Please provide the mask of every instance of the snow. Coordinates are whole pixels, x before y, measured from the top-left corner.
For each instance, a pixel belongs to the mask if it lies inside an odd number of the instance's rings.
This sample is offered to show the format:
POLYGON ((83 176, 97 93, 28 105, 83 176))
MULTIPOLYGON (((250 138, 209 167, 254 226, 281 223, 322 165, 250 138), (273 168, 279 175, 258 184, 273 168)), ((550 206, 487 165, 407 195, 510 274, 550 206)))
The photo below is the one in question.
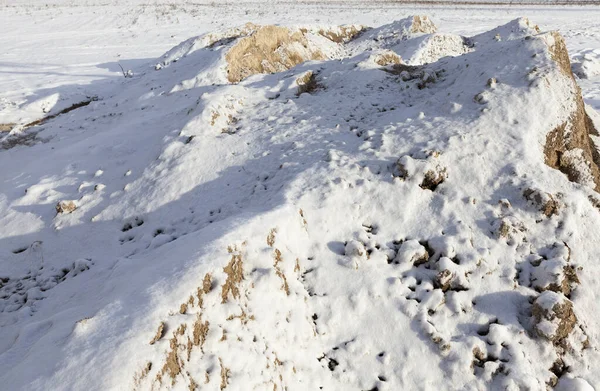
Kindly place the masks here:
POLYGON ((594 389, 588 382, 583 379, 574 378, 568 377, 564 377, 566 378, 562 378, 556 388, 557 391, 593 391, 594 389))
POLYGON ((600 75, 600 50, 596 49, 591 49, 580 52, 574 59, 573 68, 573 72, 578 76, 582 78, 588 79, 596 77, 600 75))
MULTIPOLYGON (((273 4, 222 5, 230 19, 215 18, 213 6, 6 6, 0 10, 2 23, 15 28, 3 38, 0 123, 15 123, 0 152, 0 380, 8 389, 273 389, 396 390, 396 389, 545 389, 559 357, 570 368, 557 380, 563 389, 589 389, 600 384, 596 287, 600 278, 595 261, 600 241, 600 214, 590 201, 594 178, 584 177, 584 186, 544 164, 545 135, 572 115, 577 87, 561 72, 549 51, 556 38, 539 32, 525 19, 513 19, 524 10, 485 8, 482 12, 432 8, 430 16, 438 31, 409 32, 412 15, 420 9, 363 5, 355 10, 338 5, 273 4), (227 82, 227 51, 257 28, 245 23, 293 25, 294 32, 306 27, 311 44, 325 52, 327 60, 309 61, 283 72, 253 75, 236 84, 227 82), (579 322, 566 353, 534 334, 530 305, 535 302, 549 309, 567 299, 561 293, 536 292, 562 276, 565 264, 575 266, 580 283, 569 296, 579 322), (339 24, 376 26, 350 43, 335 43, 320 35, 318 31, 339 24), (563 205, 555 215, 545 215, 522 193, 533 188, 549 200, 551 194, 563 205), (27 123, 95 96, 89 104, 27 129, 27 123), (408 66, 382 66, 373 61, 373 53, 396 52, 408 66), (298 79, 315 76, 316 89, 298 94, 298 79), (115 60, 134 76, 124 78, 115 60), (21 135, 33 135, 33 142, 19 143, 21 135), (165 328, 152 345, 160 324, 165 328)), ((572 55, 599 43, 598 10, 528 9, 542 32, 560 25, 572 55)), ((589 111, 598 108, 597 86, 593 78, 581 82, 589 111)), ((552 335, 556 326, 550 322, 535 325, 552 335)), ((575 150, 570 157, 581 164, 582 155, 575 150)))

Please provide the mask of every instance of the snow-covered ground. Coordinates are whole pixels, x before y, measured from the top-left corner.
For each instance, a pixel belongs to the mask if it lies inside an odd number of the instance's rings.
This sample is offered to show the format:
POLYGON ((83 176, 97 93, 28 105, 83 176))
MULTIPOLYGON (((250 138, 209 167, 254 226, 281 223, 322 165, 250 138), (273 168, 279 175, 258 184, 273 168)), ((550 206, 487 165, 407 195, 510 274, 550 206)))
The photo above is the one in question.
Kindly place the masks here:
MULTIPOLYGON (((95 0, 86 2, 10 0, 0 10, 0 25, 4 26, 0 41, 0 123, 24 122, 35 119, 52 110, 58 111, 87 97, 101 94, 107 83, 121 82, 122 75, 119 64, 126 69, 137 69, 188 37, 250 22, 264 24, 350 24, 354 23, 377 26, 414 14, 428 14, 446 32, 465 35, 477 34, 520 16, 528 16, 548 30, 558 30, 566 37, 570 53, 575 58, 600 47, 600 21, 598 7, 547 8, 542 7, 464 8, 431 7, 426 9, 408 5, 356 3, 342 4, 303 4, 227 3, 223 5, 189 4, 185 1, 146 2, 142 5, 123 5, 120 1, 108 6, 81 5, 112 3, 95 0)), ((590 104, 600 107, 600 93, 596 83, 587 83, 584 87, 590 104)))
MULTIPOLYGON (((598 177, 583 147, 547 147, 550 132, 578 135, 584 121, 578 90, 560 57, 560 36, 543 32, 557 29, 565 39, 590 120, 599 128, 600 92, 600 9, 575 7, 452 8, 360 3, 270 3, 99 5, 102 1, 40 3, 19 0, 0 5, 0 138, 0 389, 128 389, 335 390, 544 389, 583 390, 600 388, 600 320, 597 288, 600 278, 596 257, 600 249, 598 177), (267 30, 282 35, 276 46, 285 62, 294 55, 314 60, 268 75, 247 73, 252 53, 233 58, 234 48, 261 28, 246 24, 294 26, 292 43, 286 44, 287 28, 267 30), (243 76, 238 84, 232 62, 239 61, 243 76), (425 19, 402 19, 412 15, 428 15, 439 31, 425 19), (573 181, 549 165, 560 165, 573 181)), ((265 59, 252 66, 270 69, 265 59)))

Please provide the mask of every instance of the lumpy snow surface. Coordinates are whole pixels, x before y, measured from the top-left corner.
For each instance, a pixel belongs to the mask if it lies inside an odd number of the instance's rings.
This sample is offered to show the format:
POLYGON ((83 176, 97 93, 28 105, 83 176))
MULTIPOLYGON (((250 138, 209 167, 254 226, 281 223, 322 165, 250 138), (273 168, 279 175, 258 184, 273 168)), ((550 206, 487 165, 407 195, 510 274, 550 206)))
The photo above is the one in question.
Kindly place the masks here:
MULTIPOLYGON (((539 31, 527 19, 518 19, 491 30, 447 32, 441 19, 437 32, 406 32, 408 18, 365 31, 345 44, 326 39, 323 25, 296 25, 327 58, 271 74, 255 74, 236 84, 228 83, 226 53, 243 38, 242 27, 189 39, 113 83, 101 83, 101 94, 90 94, 93 85, 61 104, 61 94, 45 97, 50 120, 29 127, 30 118, 19 118, 16 104, 3 113, 12 130, 2 135, 0 184, 0 388, 16 389, 398 390, 547 390, 589 390, 600 385, 598 342, 600 322, 596 290, 600 279, 596 258, 600 248, 600 203, 591 176, 578 184, 544 163, 546 135, 571 117, 579 90, 555 61, 555 35, 539 31), (403 61, 382 66, 377 56, 392 51, 403 61), (59 113, 80 100, 83 106, 59 113)), ((592 121, 597 120, 592 97, 587 108, 592 121)), ((589 50, 577 58, 594 63, 589 50)), ((28 108, 27 115, 38 116, 40 108, 28 108)))

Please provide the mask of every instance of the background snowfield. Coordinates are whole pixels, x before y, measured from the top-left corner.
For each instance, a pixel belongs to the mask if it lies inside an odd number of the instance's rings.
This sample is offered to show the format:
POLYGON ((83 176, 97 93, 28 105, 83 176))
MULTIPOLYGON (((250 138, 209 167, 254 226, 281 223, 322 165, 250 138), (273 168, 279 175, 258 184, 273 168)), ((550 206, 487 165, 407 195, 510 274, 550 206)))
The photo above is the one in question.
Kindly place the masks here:
MULTIPOLYGON (((124 5, 120 2, 56 2, 9 1, 1 8, 0 21, 4 27, 1 39, 0 124, 37 119, 43 113, 68 107, 70 103, 100 94, 106 83, 119 82, 122 75, 118 63, 127 69, 138 69, 189 37, 246 23, 291 25, 298 24, 318 24, 329 25, 358 23, 370 26, 382 25, 411 14, 428 14, 446 32, 464 35, 475 35, 519 16, 530 16, 546 30, 559 30, 566 38, 571 57, 598 48, 600 24, 596 7, 529 8, 513 6, 509 8, 461 7, 448 8, 431 6, 425 9, 413 5, 354 3, 343 4, 311 3, 264 4, 255 2, 217 5, 177 2, 145 2, 141 5, 124 5), (105 6, 81 4, 110 4, 105 6)), ((583 87, 589 104, 600 107, 597 83, 585 82, 583 87)))
POLYGON ((600 386, 600 318, 598 314, 600 214, 592 177, 574 183, 544 163, 545 134, 571 118, 577 89, 555 64, 556 36, 538 33, 522 16, 526 16, 544 32, 556 29, 565 39, 590 118, 600 127, 600 44, 600 9, 596 7, 449 7, 360 2, 247 2, 229 3, 78 1, 0 1, 0 143, 0 389, 379 390, 546 390, 598 390, 600 386), (227 82, 225 54, 234 43, 224 31, 248 23, 308 27, 309 42, 329 57, 270 75, 254 75, 235 85, 227 82), (413 15, 429 15, 457 52, 435 46, 426 36, 402 35, 407 22, 394 22, 413 15), (568 337, 554 338, 563 326, 534 310, 572 304, 577 320, 568 337), (375 27, 349 43, 334 43, 314 32, 343 24, 375 27), (416 68, 382 70, 376 56, 391 50, 416 68), (315 76, 313 91, 298 94, 298 79, 315 76), (26 130, 27 123, 56 114, 56 118, 26 130), (568 282, 555 289, 545 289, 557 278, 568 282), (82 102, 86 105, 64 114, 60 112, 82 102), (134 75, 125 79, 121 67, 134 75))

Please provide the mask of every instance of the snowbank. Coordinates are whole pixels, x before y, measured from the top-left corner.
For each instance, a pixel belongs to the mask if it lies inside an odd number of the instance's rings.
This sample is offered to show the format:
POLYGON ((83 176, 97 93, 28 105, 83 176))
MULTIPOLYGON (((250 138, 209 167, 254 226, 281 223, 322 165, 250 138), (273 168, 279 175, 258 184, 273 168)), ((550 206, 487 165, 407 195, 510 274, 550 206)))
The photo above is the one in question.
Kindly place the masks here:
POLYGON ((333 389, 372 390, 423 389, 533 389, 585 387, 600 383, 597 344, 600 321, 595 289, 600 278, 595 263, 600 244, 597 151, 592 141, 595 131, 573 75, 563 39, 558 33, 544 33, 524 18, 471 38, 440 33, 430 20, 419 15, 377 28, 312 26, 294 28, 248 25, 187 40, 159 58, 156 68, 128 79, 112 95, 40 125, 6 135, 0 155, 4 168, 17 163, 28 176, 1 171, 0 238, 3 250, 0 305, 0 381, 10 389, 333 389))

